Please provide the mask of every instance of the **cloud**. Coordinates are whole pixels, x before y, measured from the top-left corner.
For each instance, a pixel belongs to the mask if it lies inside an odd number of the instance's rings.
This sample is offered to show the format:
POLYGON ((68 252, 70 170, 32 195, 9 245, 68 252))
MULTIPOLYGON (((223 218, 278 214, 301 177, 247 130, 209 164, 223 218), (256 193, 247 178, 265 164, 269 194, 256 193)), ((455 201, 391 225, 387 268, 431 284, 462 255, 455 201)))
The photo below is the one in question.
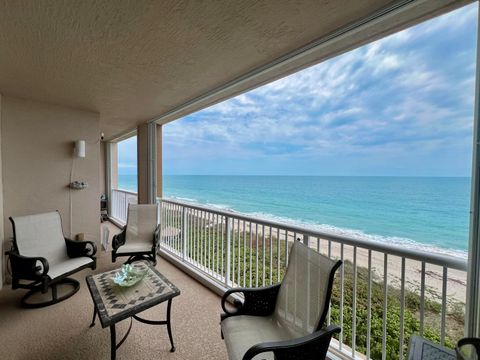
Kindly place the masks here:
POLYGON ((304 160, 319 167, 328 162, 332 174, 343 173, 352 159, 365 162, 365 171, 376 172, 378 163, 387 164, 398 159, 416 158, 409 170, 407 163, 404 170, 413 175, 423 172, 419 164, 435 160, 449 175, 449 167, 459 169, 458 164, 442 163, 442 158, 453 158, 446 153, 464 151, 463 175, 468 175, 473 114, 477 4, 473 4, 319 64, 166 125, 164 131, 164 152, 166 172, 172 171, 191 173, 190 169, 198 169, 198 162, 216 162, 218 172, 231 170, 230 163, 239 163, 238 173, 261 172, 262 168, 268 172, 268 166, 277 169, 275 161, 308 174, 312 166, 298 167, 304 160), (441 156, 437 159, 431 157, 433 153, 441 156))

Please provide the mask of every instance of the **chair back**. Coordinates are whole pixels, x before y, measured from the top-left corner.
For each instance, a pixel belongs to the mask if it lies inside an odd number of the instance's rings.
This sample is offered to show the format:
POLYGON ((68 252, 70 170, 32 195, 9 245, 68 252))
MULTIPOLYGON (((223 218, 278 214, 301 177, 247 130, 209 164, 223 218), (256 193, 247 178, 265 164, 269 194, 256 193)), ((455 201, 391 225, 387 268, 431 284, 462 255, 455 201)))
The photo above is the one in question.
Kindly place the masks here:
POLYGON ((157 216, 158 206, 155 204, 129 204, 126 231, 126 239, 125 237, 126 244, 139 243, 148 243, 153 245, 154 237, 154 232, 157 226, 157 216))
POLYGON ((276 320, 282 323, 294 333, 300 336, 304 336, 320 329, 324 326, 329 306, 335 272, 343 262, 333 260, 323 255, 303 244, 299 241, 295 241, 291 249, 288 266, 278 294, 274 316, 276 320))
POLYGON ((54 264, 63 261, 67 256, 65 240, 62 228, 61 218, 59 212, 53 212, 24 216, 14 217, 10 217, 13 228, 15 246, 20 255, 30 257, 45 257, 50 264, 54 264))

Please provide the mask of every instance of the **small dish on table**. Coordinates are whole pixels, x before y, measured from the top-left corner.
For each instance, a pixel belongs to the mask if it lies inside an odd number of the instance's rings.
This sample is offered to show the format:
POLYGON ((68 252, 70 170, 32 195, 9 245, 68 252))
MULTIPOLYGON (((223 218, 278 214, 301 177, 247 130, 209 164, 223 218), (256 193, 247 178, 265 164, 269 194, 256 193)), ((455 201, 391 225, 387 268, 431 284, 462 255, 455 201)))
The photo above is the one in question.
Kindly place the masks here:
POLYGON ((148 271, 148 268, 140 269, 136 268, 129 264, 125 264, 121 266, 120 272, 115 273, 111 279, 116 285, 124 287, 128 287, 132 286, 136 284, 144 278, 148 271))

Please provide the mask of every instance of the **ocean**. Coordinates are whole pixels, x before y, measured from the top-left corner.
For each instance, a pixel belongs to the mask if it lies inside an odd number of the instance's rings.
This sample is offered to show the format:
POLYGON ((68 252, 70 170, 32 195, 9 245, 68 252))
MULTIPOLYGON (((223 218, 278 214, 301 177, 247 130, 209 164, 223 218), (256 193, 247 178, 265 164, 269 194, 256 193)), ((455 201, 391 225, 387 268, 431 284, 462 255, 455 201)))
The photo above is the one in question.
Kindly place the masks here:
MULTIPOLYGON (((457 256, 466 257, 468 245, 470 186, 470 178, 452 177, 333 177, 305 176, 217 176, 171 175, 163 178, 164 197, 206 205, 282 222, 304 226, 323 231, 376 241, 399 244, 457 256)), ((127 190, 136 191, 136 175, 119 175, 119 187, 127 190)))

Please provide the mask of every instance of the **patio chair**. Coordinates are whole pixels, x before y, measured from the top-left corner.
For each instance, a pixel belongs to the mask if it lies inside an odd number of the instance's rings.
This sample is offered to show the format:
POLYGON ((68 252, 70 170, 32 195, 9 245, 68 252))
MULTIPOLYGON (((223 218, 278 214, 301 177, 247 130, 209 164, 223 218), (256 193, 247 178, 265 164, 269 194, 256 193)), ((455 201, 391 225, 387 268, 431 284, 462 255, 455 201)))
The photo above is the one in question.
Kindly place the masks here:
POLYGON ((127 223, 120 233, 114 236, 112 240, 112 262, 115 262, 118 257, 129 257, 126 263, 131 263, 140 260, 147 260, 156 265, 156 255, 159 245, 160 224, 157 227, 157 216, 158 206, 155 204, 129 204, 128 208, 127 223))
POLYGON ((287 270, 282 283, 262 288, 241 288, 228 290, 223 296, 221 304, 224 312, 221 317, 221 326, 222 336, 225 340, 228 354, 230 360, 267 359, 325 359, 332 335, 341 331, 340 327, 333 325, 324 327, 330 301, 335 271, 341 266, 341 261, 334 261, 322 255, 296 240, 292 246, 287 270), (235 311, 230 311, 226 306, 227 297, 236 293, 242 293, 244 301, 234 300, 235 311))
MULTIPOLYGON (((13 245, 12 250, 8 252, 12 271, 12 289, 22 288, 29 290, 21 300, 21 306, 29 308, 36 308, 51 305, 69 298, 79 290, 80 284, 77 280, 67 277, 85 268, 96 269, 96 245, 90 241, 74 241, 64 237, 60 215, 57 211, 47 213, 9 218, 13 227, 13 245), (66 285, 67 291, 58 296, 57 285, 66 285), (38 293, 46 294, 51 289, 51 299, 45 300, 45 296, 38 295, 38 293)), ((61 286, 61 290, 65 287, 61 286)))

